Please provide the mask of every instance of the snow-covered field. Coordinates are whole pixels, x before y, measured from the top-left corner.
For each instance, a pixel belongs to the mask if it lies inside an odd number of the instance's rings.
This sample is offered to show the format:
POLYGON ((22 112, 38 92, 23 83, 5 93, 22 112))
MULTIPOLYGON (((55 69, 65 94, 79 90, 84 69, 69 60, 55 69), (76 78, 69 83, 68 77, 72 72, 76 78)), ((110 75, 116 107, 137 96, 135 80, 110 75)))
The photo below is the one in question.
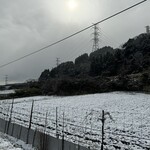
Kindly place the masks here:
MULTIPOLYGON (((43 126, 46 126, 45 132, 53 136, 56 136, 56 131, 60 136, 64 135, 65 139, 82 145, 89 146, 92 148, 99 149, 101 144, 101 129, 102 125, 101 121, 102 115, 102 110, 106 111, 105 112, 105 138, 104 145, 105 149, 112 150, 119 149, 126 150, 130 149, 137 150, 145 150, 150 149, 150 94, 135 93, 115 92, 110 93, 96 94, 79 96, 61 97, 46 96, 38 97, 32 97, 19 99, 15 99, 14 102, 12 117, 12 121, 27 126, 29 125, 29 116, 30 116, 32 100, 34 100, 34 105, 32 121, 32 128, 35 128, 39 130, 43 130, 43 126)), ((11 100, 0 101, 0 107, 1 117, 8 119, 10 115, 11 105, 11 100)))
POLYGON ((0 91, 0 95, 8 94, 15 93, 15 90, 2 90, 4 91, 0 91))

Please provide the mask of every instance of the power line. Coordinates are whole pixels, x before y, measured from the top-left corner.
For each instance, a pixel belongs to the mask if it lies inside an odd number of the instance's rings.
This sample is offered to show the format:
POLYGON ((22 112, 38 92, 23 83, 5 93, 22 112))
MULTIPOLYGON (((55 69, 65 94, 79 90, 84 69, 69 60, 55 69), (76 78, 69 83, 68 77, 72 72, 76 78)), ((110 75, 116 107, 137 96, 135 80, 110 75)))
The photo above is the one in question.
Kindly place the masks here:
MULTIPOLYGON (((109 43, 117 45, 120 45, 120 43, 113 38, 115 37, 111 38, 113 37, 108 34, 109 33, 103 32, 105 31, 101 29, 101 34, 103 41, 105 38, 107 45, 109 43), (103 38, 104 38, 104 39, 103 40, 103 38)), ((104 40, 104 42, 105 42, 105 41, 104 40)))
POLYGON ((108 20, 120 14, 133 8, 147 1, 148 0, 144 0, 142 1, 137 3, 127 8, 112 15, 100 21, 85 28, 70 35, 64 38, 53 43, 46 46, 35 51, 21 57, 15 60, 9 62, 0 66, 0 68, 2 68, 16 62, 21 60, 25 58, 35 54, 48 48, 64 41, 84 31, 92 27, 108 20))
MULTIPOLYGON (((91 44, 90 43, 89 37, 88 39, 82 38, 80 41, 81 42, 77 44, 78 43, 77 42, 78 41, 74 41, 75 44, 76 42, 76 45, 74 46, 72 46, 72 47, 65 57, 64 56, 63 60, 69 60, 70 61, 74 58, 78 57, 79 55, 79 51, 80 53, 82 49, 83 52, 83 49, 87 49, 87 47, 91 46, 87 44, 91 44)), ((87 38, 87 36, 85 37, 87 38)), ((87 50, 86 51, 87 53, 87 50)))

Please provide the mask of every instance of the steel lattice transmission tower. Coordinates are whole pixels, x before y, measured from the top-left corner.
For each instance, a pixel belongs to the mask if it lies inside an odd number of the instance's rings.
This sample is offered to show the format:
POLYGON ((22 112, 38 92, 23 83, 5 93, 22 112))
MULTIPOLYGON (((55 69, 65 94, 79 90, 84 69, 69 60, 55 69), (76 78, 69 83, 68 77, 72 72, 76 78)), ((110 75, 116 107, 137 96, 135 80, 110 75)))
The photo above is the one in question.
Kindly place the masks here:
POLYGON ((150 34, 150 26, 148 26, 150 25, 146 26, 146 33, 149 34, 150 34))
POLYGON ((96 23, 93 27, 94 30, 93 35, 94 36, 93 39, 93 43, 92 52, 97 50, 98 48, 99 50, 99 40, 100 42, 99 38, 100 34, 100 30, 97 24, 96 23))
POLYGON ((56 66, 58 67, 60 62, 60 58, 56 58, 56 66))

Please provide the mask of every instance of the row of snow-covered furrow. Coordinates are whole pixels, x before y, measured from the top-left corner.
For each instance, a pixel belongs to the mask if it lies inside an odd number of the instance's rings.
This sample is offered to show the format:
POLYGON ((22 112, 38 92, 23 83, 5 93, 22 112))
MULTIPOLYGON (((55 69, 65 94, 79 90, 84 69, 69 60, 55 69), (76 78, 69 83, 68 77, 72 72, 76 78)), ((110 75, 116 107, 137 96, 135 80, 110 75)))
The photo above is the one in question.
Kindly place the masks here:
MULTIPOLYGON (((71 123, 61 120, 60 122, 58 119, 57 126, 57 131, 61 138, 63 134, 65 138, 66 139, 75 143, 82 143, 82 145, 88 146, 92 147, 97 148, 100 146, 101 140, 101 130, 95 130, 91 127, 92 128, 85 126, 80 126, 74 125, 74 121, 73 123, 71 123), (63 123, 64 125, 64 132, 63 129, 63 123)), ((116 128, 108 128, 106 131, 105 144, 110 146, 113 147, 119 148, 120 142, 121 144, 121 148, 124 144, 124 147, 134 146, 142 147, 142 149, 145 149, 149 147, 149 145, 147 145, 140 142, 136 142, 137 140, 138 139, 134 137, 133 134, 126 132, 122 130, 116 130, 116 128), (130 138, 130 142, 126 142, 128 141, 128 138, 130 138), (112 132, 109 132, 107 134, 107 130, 110 129, 108 130, 112 132), (121 138, 124 134, 125 138, 121 138), (121 137, 119 140, 118 137, 121 137), (110 141, 111 138, 111 143, 110 141), (117 133, 118 131, 118 135, 117 133), (132 138, 132 142, 131 140, 132 138)), ((29 116, 25 114, 23 114, 20 116, 21 114, 19 113, 15 114, 12 114, 12 121, 16 123, 21 124, 25 126, 28 126, 29 124, 29 116)), ((44 125, 45 119, 44 117, 38 118, 38 116, 34 115, 33 114, 32 123, 32 127, 40 130, 44 130, 42 129, 45 128, 45 123, 44 125)), ((54 136, 56 135, 56 120, 54 119, 48 120, 48 118, 47 117, 46 128, 46 132, 54 136)), ((5 114, 2 115, 5 116, 5 114)))
MULTIPOLYGON (((150 129, 150 125, 148 125, 146 121, 142 121, 144 122, 142 124, 137 122, 136 123, 132 121, 128 123, 122 122, 124 123, 120 123, 122 120, 120 118, 116 120, 115 121, 115 117, 113 117, 113 120, 106 120, 105 129, 109 131, 113 131, 112 130, 116 132, 117 130, 125 132, 130 135, 131 134, 138 137, 150 138, 149 129, 150 129)), ((74 115, 72 120, 69 115, 64 118, 64 122, 65 122, 71 126, 75 126, 78 127, 78 131, 81 128, 92 128, 92 130, 96 130, 96 131, 100 130, 101 126, 101 122, 96 120, 96 116, 95 118, 93 117, 91 121, 90 119, 92 118, 82 117, 87 119, 75 119, 78 117, 74 115)), ((13 111, 12 117, 22 118, 26 121, 24 122, 28 122, 30 117, 30 111, 25 111, 24 107, 23 109, 17 109, 17 111, 13 111)), ((34 111, 33 114, 33 122, 37 122, 44 125, 46 117, 44 112, 44 115, 42 112, 34 111)), ((56 120, 56 115, 54 114, 48 114, 47 119, 48 124, 51 126, 52 126, 55 124, 56 120)), ((59 122, 63 123, 63 115, 59 113, 58 118, 59 122)), ((128 122, 129 120, 130 119, 126 120, 128 122)))
MULTIPOLYGON (((146 147, 150 147, 150 130, 150 96, 146 94, 134 93, 129 93, 118 92, 114 93, 109 93, 89 95, 69 97, 40 97, 17 99, 14 104, 13 111, 18 113, 12 115, 12 121, 14 120, 19 123, 25 124, 26 121, 26 126, 28 126, 30 115, 32 100, 35 99, 33 116, 32 125, 33 128, 39 128, 41 131, 45 125, 46 114, 48 114, 46 125, 47 127, 46 132, 55 136, 56 132, 56 106, 58 109, 58 127, 57 129, 60 134, 62 134, 63 120, 63 112, 64 114, 64 130, 65 138, 74 142, 79 140, 84 142, 86 141, 88 145, 96 147, 100 146, 101 136, 101 125, 102 109, 105 109, 105 113, 110 114, 106 116, 105 127, 105 144, 109 150, 115 147, 121 147, 124 149, 128 149, 129 145, 133 149, 139 150, 146 149, 146 147), (137 142, 135 141, 145 141, 143 142, 137 142)), ((11 107, 11 101, 8 100, 8 102, 1 102, 0 106, 4 107, 9 105, 9 112, 11 107)), ((10 112, 6 114, 10 116, 10 112)), ((7 112, 6 110, 2 112, 7 112)))
MULTIPOLYGON (((94 138, 100 136, 96 131, 91 133, 91 129, 89 128, 84 129, 83 127, 72 124, 67 122, 63 122, 58 120, 57 127, 57 133, 58 133, 60 138, 62 138, 63 135, 64 137, 64 138, 72 142, 77 143, 81 143, 87 146, 89 146, 89 143, 92 141, 98 142, 100 140, 95 140, 98 138, 94 138), (63 127, 64 128, 64 132, 63 129, 63 127), (64 123, 64 127, 63 126, 64 123)), ((42 121, 41 117, 40 119, 34 116, 33 115, 32 122, 32 128, 35 129, 43 131, 45 130, 45 132, 55 137, 56 137, 56 121, 54 120, 50 120, 50 122, 46 124, 46 130, 45 127, 44 121, 45 121, 44 117, 42 121)), ((12 114, 11 122, 16 123, 24 126, 27 127, 29 126, 29 119, 27 115, 20 116, 12 114)), ((9 120, 9 118, 8 114, 1 113, 1 118, 5 118, 5 120, 7 116, 8 117, 7 120, 9 120)))

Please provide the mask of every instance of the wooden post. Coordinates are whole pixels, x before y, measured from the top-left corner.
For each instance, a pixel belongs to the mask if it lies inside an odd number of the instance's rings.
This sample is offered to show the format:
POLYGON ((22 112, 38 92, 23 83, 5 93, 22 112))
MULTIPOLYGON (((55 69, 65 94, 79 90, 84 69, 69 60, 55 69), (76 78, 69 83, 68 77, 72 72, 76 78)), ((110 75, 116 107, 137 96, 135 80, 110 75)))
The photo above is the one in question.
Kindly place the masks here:
POLYGON ((56 138, 58 138, 58 107, 56 107, 56 138))
POLYGON ((47 122, 48 112, 46 112, 45 125, 44 133, 43 138, 43 150, 46 150, 47 148, 47 133, 46 135, 47 122))
MULTIPOLYGON (((4 113, 3 113, 6 117, 4 118, 5 122, 5 126, 4 133, 8 132, 7 131, 8 121, 7 122, 7 116, 10 116, 8 115, 9 113, 9 109, 10 105, 7 109, 7 111, 5 115, 5 110, 4 108, 4 113)), ((8 105, 8 101, 7 99, 7 103, 8 105)), ((9 119, 8 118, 8 120, 9 120, 9 119)))
POLYGON ((28 142, 29 137, 29 133, 31 128, 32 121, 32 117, 34 104, 34 100, 33 99, 31 109, 30 118, 28 130, 26 142, 28 145, 29 140, 28 142))
POLYGON ((102 137, 101 150, 104 150, 104 129, 105 117, 104 110, 102 110, 102 121, 101 119, 102 123, 102 137))
POLYGON ((14 102, 14 98, 12 101, 12 104, 10 114, 10 119, 9 119, 11 123, 13 109, 14 102))
POLYGON ((46 112, 45 120, 45 124, 44 133, 46 133, 47 125, 48 116, 48 112, 46 112))
POLYGON ((14 99, 12 99, 12 103, 10 113, 9 121, 8 122, 7 129, 6 133, 8 134, 10 124, 12 119, 13 107, 14 103, 14 99))

